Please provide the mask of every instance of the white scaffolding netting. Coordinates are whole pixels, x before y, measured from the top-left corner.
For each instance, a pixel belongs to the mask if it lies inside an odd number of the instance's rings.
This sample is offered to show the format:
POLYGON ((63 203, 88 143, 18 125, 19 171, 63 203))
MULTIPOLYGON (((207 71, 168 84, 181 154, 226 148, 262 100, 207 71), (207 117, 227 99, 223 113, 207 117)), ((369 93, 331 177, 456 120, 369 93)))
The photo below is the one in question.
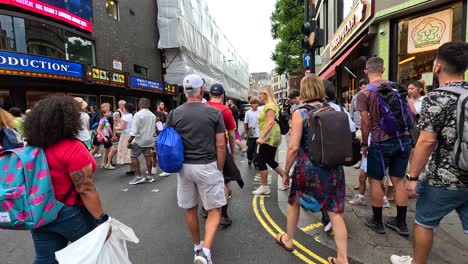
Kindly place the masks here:
POLYGON ((246 101, 248 96, 249 88, 249 78, 248 65, 240 56, 212 18, 205 0, 157 0, 158 6, 158 25, 160 36, 158 48, 166 50, 166 69, 165 82, 181 85, 185 75, 192 73, 198 73, 206 80, 207 87, 216 82, 222 83, 226 91, 227 96, 246 101))

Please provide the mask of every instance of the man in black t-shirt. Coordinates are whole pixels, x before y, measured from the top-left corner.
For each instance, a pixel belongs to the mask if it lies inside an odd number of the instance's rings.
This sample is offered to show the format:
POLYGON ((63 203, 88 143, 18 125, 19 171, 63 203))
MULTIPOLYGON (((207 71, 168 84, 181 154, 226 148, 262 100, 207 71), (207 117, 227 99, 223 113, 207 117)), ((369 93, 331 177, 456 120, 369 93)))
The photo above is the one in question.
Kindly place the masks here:
POLYGON ((234 118, 236 125, 236 132, 238 128, 239 111, 238 107, 235 105, 232 99, 227 100, 228 106, 230 108, 234 118))

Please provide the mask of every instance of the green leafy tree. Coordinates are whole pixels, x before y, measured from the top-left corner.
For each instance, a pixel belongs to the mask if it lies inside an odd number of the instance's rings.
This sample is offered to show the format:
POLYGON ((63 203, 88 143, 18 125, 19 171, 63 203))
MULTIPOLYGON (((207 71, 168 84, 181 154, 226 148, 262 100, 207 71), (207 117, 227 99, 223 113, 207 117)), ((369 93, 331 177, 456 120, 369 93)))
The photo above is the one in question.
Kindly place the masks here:
POLYGON ((304 8, 303 1, 293 0, 277 0, 274 11, 271 17, 271 31, 273 38, 279 40, 271 57, 276 64, 276 70, 278 74, 295 74, 303 71, 302 58, 303 51, 301 45, 301 40, 303 39, 303 35, 301 31, 301 27, 304 21, 304 8))

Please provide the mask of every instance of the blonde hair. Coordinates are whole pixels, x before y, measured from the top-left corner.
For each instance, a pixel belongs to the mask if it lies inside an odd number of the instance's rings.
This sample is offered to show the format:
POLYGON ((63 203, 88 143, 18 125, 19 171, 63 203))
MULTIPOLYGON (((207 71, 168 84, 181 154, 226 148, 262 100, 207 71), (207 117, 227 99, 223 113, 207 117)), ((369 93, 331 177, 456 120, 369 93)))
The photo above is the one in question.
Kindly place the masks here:
POLYGON ((266 104, 273 104, 277 105, 277 103, 273 95, 273 92, 270 86, 265 85, 265 86, 260 87, 259 92, 261 92, 265 93, 267 97, 265 105, 266 104))
POLYGON ((2 108, 0 108, 0 127, 16 128, 14 123, 15 117, 7 111, 2 108))
POLYGON ((323 81, 317 75, 313 74, 309 74, 303 78, 302 79, 300 85, 300 93, 301 101, 305 103, 316 101, 319 101, 324 102, 325 100, 325 90, 323 81))

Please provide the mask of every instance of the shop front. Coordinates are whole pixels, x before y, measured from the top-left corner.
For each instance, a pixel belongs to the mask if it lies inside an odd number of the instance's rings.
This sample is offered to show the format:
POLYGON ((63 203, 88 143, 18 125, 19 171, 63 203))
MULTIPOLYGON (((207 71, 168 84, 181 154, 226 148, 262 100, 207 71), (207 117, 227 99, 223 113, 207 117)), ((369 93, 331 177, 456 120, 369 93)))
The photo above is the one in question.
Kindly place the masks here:
POLYGON ((164 99, 164 83, 159 81, 155 81, 142 78, 135 76, 130 76, 130 80, 129 85, 132 90, 132 95, 120 97, 127 102, 131 102, 132 104, 136 105, 139 98, 136 96, 141 93, 141 97, 146 97, 150 99, 153 107, 155 110, 158 102, 163 101, 166 103, 164 99), (145 92, 142 95, 141 92, 145 92))

